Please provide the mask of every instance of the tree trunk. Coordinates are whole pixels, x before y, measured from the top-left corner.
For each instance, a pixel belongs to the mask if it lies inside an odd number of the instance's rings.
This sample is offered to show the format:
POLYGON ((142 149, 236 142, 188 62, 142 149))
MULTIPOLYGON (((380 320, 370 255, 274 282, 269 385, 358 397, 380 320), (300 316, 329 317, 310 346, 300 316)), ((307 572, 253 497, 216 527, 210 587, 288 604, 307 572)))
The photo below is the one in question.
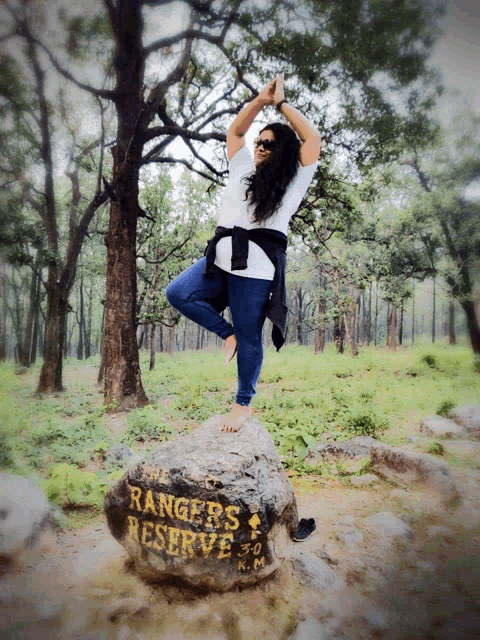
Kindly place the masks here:
POLYGON ((25 367, 29 367, 31 363, 31 351, 36 300, 37 282, 37 272, 40 262, 39 254, 37 255, 31 277, 29 299, 29 307, 26 320, 24 337, 22 345, 22 350, 20 356, 20 364, 25 367))
POLYGON ((396 351, 397 341, 396 342, 397 322, 397 304, 390 304, 388 312, 387 329, 387 346, 389 351, 396 351))
POLYGON ((325 297, 320 297, 318 304, 318 325, 316 334, 315 345, 315 355, 324 353, 325 343, 325 333, 326 329, 325 322, 326 322, 325 318, 327 307, 327 301, 325 297))
POLYGON ((172 356, 174 355, 175 349, 176 324, 173 324, 167 328, 167 353, 172 356))
POLYGON ((412 346, 414 345, 415 337, 415 281, 413 278, 412 291, 413 289, 412 298, 412 346))
POLYGON ((348 345, 351 357, 354 357, 359 354, 355 338, 355 313, 357 305, 359 301, 360 294, 354 295, 352 291, 350 293, 350 301, 346 309, 343 313, 343 317, 345 329, 346 341, 348 345))
POLYGON ((366 321, 365 334, 366 342, 367 346, 370 346, 371 338, 371 328, 372 306, 372 282, 370 282, 369 289, 368 308, 366 321))
POLYGON ((142 385, 136 336, 137 329, 136 318, 137 296, 136 255, 138 205, 138 181, 144 143, 142 127, 147 123, 142 122, 144 70, 141 33, 143 28, 142 4, 131 0, 122 3, 116 15, 117 46, 114 60, 117 122, 116 143, 112 151, 113 165, 109 227, 105 241, 107 248, 107 265, 105 315, 105 374, 104 403, 121 411, 144 406, 149 402, 142 385))
POLYGON ((47 321, 45 329, 44 360, 40 375, 37 393, 41 393, 50 394, 54 392, 59 392, 64 390, 62 380, 62 367, 67 311, 67 300, 59 285, 52 287, 53 291, 49 291, 47 303, 47 321))
MULTIPOLYGON (((107 275, 105 313, 105 370, 104 403, 108 406, 114 406, 118 412, 144 406, 149 403, 141 381, 136 332, 136 296, 137 292, 136 271, 136 236, 138 187, 137 182, 137 171, 132 172, 130 167, 130 174, 127 184, 118 185, 119 194, 117 202, 111 202, 109 231, 106 238, 107 254, 107 275), (130 189, 126 188, 129 183, 130 189)), ((124 157, 117 148, 114 154, 114 176, 121 171, 120 157, 124 157)))
POLYGON ((467 328, 473 350, 476 355, 480 355, 480 329, 478 321, 476 316, 475 307, 474 301, 469 299, 467 300, 461 300, 460 303, 466 314, 467 320, 467 328))
POLYGON ((297 341, 299 345, 303 345, 303 293, 301 288, 299 287, 296 292, 297 308, 297 314, 296 329, 297 341))
POLYGON ((32 339, 31 360, 31 364, 35 363, 37 355, 37 348, 39 333, 40 310, 41 298, 40 300, 41 288, 41 271, 37 278, 37 285, 35 303, 35 311, 33 333, 32 339))
POLYGON ((348 311, 344 312, 343 317, 344 325, 345 329, 346 341, 350 351, 350 355, 353 357, 358 355, 357 345, 355 339, 355 314, 354 309, 349 309, 348 311))
POLYGON ((84 328, 85 319, 84 316, 84 308, 83 285, 83 273, 80 278, 79 293, 79 317, 78 322, 79 334, 79 338, 77 348, 77 360, 83 360, 83 354, 84 350, 83 346, 84 328))
POLYGON ((149 370, 151 371, 154 369, 155 365, 155 355, 156 351, 155 336, 155 330, 156 328, 154 323, 153 322, 150 326, 150 357, 149 370))
POLYGON ((433 278, 433 297, 432 318, 432 344, 436 343, 435 342, 436 334, 436 280, 437 279, 433 278))
POLYGON ((317 328, 315 342, 315 354, 321 354, 324 352, 325 344, 326 322, 327 300, 325 296, 326 283, 326 279, 323 274, 321 265, 317 265, 317 269, 320 288, 322 292, 318 302, 318 311, 317 328))
POLYGON ((88 359, 91 357, 91 351, 92 347, 91 340, 92 313, 93 295, 93 290, 91 286, 90 288, 88 302, 88 314, 86 317, 84 325, 84 340, 85 358, 88 359))
POLYGON ((374 333, 374 345, 377 346, 378 328, 378 285, 376 286, 375 299, 375 314, 374 333))
POLYGON ((399 338, 399 345, 402 346, 403 342, 403 336, 404 316, 404 309, 402 305, 400 316, 399 338))
POLYGON ((455 309, 454 300, 450 298, 448 306, 448 330, 449 344, 453 345, 456 344, 455 321, 455 309))
POLYGON ((197 352, 201 347, 201 326, 199 325, 197 325, 196 347, 197 352))
POLYGON ((5 264, 4 257, 0 251, 0 300, 2 301, 2 305, 0 309, 0 362, 4 361, 6 357, 6 318, 5 285, 5 264))
POLYGON ((358 302, 358 309, 356 312, 357 316, 356 321, 356 343, 358 346, 361 342, 360 337, 361 317, 363 304, 362 305, 363 299, 363 293, 359 295, 358 302))

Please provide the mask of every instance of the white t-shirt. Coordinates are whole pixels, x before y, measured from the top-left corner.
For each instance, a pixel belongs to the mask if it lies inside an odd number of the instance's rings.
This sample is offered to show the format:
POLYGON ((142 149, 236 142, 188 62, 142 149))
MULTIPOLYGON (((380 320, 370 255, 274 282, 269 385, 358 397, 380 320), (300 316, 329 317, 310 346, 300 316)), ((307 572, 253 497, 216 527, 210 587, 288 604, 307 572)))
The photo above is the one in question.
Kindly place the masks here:
MULTIPOLYGON (((218 225, 228 228, 238 226, 248 230, 255 228, 275 229, 287 234, 290 219, 297 209, 310 184, 317 167, 317 162, 304 167, 299 165, 296 176, 289 185, 283 198, 280 206, 274 214, 261 224, 252 222, 252 213, 251 208, 245 198, 246 185, 242 178, 253 173, 255 169, 253 157, 247 147, 243 146, 231 159, 229 165, 229 179, 222 195, 222 200, 218 217, 218 225)), ((231 236, 220 240, 216 247, 216 255, 215 264, 223 270, 241 276, 269 280, 273 280, 274 274, 274 266, 266 254, 256 243, 249 241, 248 267, 244 270, 231 271, 231 236)))

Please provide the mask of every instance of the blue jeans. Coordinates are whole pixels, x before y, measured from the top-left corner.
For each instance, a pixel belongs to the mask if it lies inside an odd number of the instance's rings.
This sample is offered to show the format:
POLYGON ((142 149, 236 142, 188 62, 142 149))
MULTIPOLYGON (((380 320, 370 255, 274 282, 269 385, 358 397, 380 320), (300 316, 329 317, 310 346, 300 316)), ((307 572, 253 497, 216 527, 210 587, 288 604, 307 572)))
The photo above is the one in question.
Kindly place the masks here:
POLYGON ((248 406, 254 395, 263 360, 262 330, 265 319, 265 312, 271 281, 238 276, 224 271, 216 267, 213 278, 206 278, 204 274, 206 259, 202 259, 186 270, 166 287, 166 296, 170 304, 188 318, 224 339, 234 334, 237 342, 238 387, 236 401, 239 405, 248 406), (220 315, 227 304, 230 308, 233 326, 220 315))

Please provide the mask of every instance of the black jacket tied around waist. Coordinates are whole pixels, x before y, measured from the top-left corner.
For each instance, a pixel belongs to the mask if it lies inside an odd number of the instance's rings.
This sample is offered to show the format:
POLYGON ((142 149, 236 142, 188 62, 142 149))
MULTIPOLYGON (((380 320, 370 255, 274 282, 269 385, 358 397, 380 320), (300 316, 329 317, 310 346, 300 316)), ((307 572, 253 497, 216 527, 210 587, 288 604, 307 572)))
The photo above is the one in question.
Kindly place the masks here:
MULTIPOLYGON (((232 252, 231 267, 232 271, 243 270, 247 268, 248 258, 248 241, 255 242, 266 254, 274 266, 275 270, 273 280, 271 284, 266 311, 266 316, 273 322, 272 339, 277 351, 282 347, 285 341, 286 320, 287 314, 285 281, 287 237, 280 231, 269 229, 253 229, 247 230, 241 227, 227 228, 220 226, 216 228, 215 234, 209 242, 205 251, 206 261, 205 276, 209 277, 213 274, 215 267, 216 246, 219 240, 226 237, 232 237, 232 252)), ((224 308, 228 305, 225 303, 224 308)))

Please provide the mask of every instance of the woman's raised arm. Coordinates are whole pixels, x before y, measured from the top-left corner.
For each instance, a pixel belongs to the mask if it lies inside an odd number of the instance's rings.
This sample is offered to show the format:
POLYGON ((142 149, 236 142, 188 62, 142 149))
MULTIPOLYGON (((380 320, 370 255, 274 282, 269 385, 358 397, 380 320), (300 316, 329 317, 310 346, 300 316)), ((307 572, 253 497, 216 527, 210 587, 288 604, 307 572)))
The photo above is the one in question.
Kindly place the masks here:
POLYGON ((275 78, 274 104, 284 116, 293 128, 301 140, 302 144, 299 151, 299 159, 302 166, 307 166, 317 161, 320 154, 322 141, 321 135, 314 125, 299 111, 285 100, 283 81, 283 73, 275 78))
POLYGON ((245 142, 244 137, 256 117, 262 110, 266 106, 273 105, 274 101, 275 85, 278 78, 274 78, 271 82, 266 85, 257 96, 240 111, 230 126, 227 133, 227 153, 229 160, 244 146, 245 142))

